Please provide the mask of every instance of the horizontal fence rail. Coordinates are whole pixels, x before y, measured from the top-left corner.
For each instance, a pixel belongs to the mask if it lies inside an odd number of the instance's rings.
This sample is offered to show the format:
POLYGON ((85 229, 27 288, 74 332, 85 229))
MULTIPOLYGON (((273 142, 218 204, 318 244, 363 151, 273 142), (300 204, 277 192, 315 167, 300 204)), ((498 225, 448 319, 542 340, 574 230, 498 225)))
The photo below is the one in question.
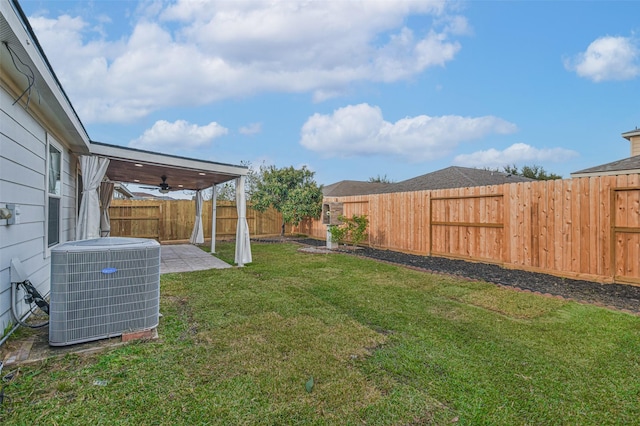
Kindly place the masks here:
MULTIPOLYGON (((121 200, 113 199, 109 209, 111 224, 111 236, 150 238, 163 242, 181 242, 188 241, 191 235, 195 221, 195 202, 191 200, 121 200)), ((249 226, 249 232, 252 237, 256 236, 277 235, 281 233, 282 215, 274 209, 269 209, 264 212, 259 212, 247 207, 247 222, 249 226)), ((236 234, 237 218, 236 203, 224 201, 218 201, 216 205, 216 238, 234 238, 236 234)), ((204 201, 202 210, 203 232, 206 239, 211 237, 212 201, 204 201)), ((289 232, 291 227, 286 227, 289 232)))
MULTIPOLYGON (((324 202, 342 202, 345 216, 366 214, 369 220, 368 243, 373 247, 426 255, 434 255, 500 264, 505 267, 548 273, 561 276, 607 282, 616 282, 640 285, 640 174, 590 177, 561 180, 526 182, 492 186, 342 197, 326 197, 324 202)), ((307 220, 293 230, 318 238, 326 238, 326 226, 319 220, 307 220)))

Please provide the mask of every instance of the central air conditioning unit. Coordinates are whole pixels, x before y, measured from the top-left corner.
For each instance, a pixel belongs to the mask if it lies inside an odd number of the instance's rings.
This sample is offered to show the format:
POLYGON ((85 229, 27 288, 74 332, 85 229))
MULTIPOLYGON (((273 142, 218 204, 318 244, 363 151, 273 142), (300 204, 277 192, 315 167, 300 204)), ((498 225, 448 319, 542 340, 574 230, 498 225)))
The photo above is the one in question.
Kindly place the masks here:
POLYGON ((160 276, 160 244, 154 240, 131 238, 108 237, 64 243, 51 250, 51 274, 49 344, 53 346, 62 346, 119 336, 126 332, 148 330, 157 327, 159 318, 160 276))

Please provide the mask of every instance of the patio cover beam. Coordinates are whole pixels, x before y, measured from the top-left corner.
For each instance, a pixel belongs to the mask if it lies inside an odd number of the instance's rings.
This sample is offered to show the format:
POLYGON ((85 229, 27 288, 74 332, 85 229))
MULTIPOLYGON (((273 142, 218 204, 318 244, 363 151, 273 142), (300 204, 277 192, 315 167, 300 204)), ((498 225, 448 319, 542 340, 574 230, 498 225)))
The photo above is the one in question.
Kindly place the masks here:
POLYGON ((90 149, 92 154, 111 159, 107 173, 109 180, 134 183, 140 185, 158 186, 162 176, 166 176, 166 182, 171 186, 172 190, 202 190, 217 184, 223 183, 248 174, 248 167, 201 160, 106 144, 91 141, 90 149))

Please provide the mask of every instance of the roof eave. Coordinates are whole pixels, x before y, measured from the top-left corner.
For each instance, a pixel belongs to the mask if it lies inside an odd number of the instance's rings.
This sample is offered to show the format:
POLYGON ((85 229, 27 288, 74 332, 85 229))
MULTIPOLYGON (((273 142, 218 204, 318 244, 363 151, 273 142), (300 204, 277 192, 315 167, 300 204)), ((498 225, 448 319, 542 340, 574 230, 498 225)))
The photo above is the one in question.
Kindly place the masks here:
POLYGON ((634 129, 636 130, 629 131, 621 134, 622 137, 630 141, 632 137, 636 136, 640 136, 640 129, 634 129))
MULTIPOLYGON (((11 32, 16 38, 12 40, 2 40, 7 42, 11 41, 14 48, 19 47, 19 53, 27 56, 19 58, 33 67, 37 78, 36 85, 39 90, 39 95, 46 105, 39 104, 33 100, 28 107, 39 113, 50 124, 54 127, 53 129, 73 151, 83 153, 89 152, 89 138, 85 129, 51 67, 24 13, 16 0, 0 0, 0 12, 6 21, 11 32)), ((8 77, 12 69, 9 63, 5 69, 8 77)))
POLYGON ((591 177, 604 176, 629 175, 627 174, 640 174, 640 169, 629 169, 625 170, 616 170, 602 171, 582 172, 570 173, 571 178, 591 177))

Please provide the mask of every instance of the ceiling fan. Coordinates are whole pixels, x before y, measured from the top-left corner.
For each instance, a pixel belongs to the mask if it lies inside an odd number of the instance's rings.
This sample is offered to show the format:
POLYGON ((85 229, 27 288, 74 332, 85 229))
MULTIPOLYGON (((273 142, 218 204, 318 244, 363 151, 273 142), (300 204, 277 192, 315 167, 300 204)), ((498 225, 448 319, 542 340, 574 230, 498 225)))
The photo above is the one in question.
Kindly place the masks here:
POLYGON ((158 189, 160 193, 166 194, 167 193, 172 189, 170 185, 166 183, 167 177, 166 175, 161 175, 162 182, 157 185, 157 187, 146 187, 142 186, 139 188, 148 189, 158 189))

